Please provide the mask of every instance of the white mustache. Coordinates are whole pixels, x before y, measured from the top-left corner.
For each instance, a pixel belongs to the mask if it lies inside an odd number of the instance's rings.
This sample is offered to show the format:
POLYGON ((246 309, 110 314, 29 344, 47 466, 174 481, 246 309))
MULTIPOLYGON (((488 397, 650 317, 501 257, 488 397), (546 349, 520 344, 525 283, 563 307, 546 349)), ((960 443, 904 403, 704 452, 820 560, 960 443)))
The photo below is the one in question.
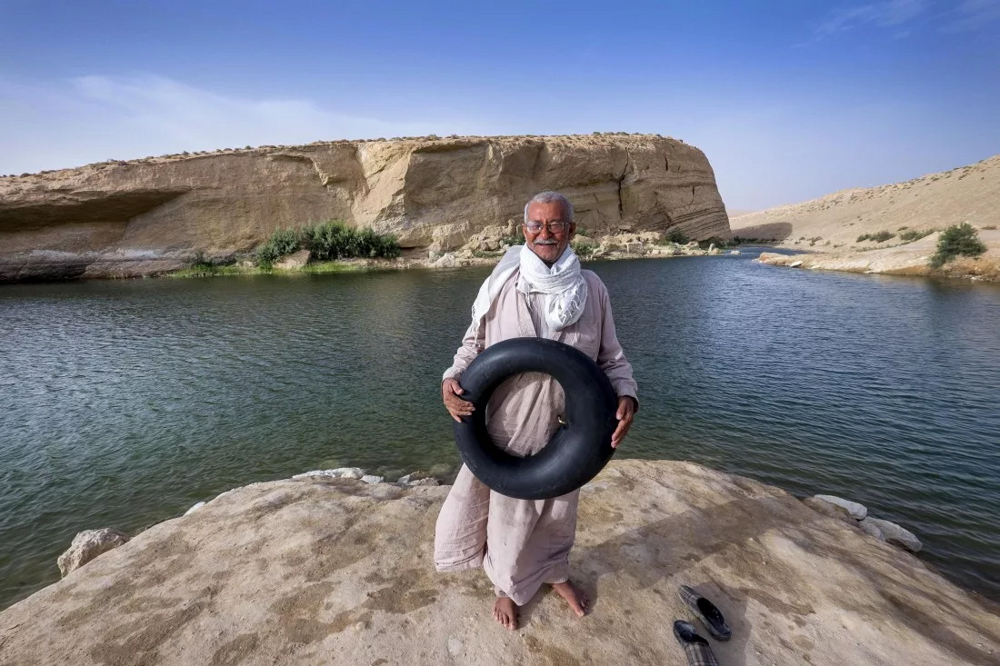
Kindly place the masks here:
POLYGON ((543 240, 537 240, 532 244, 537 245, 556 245, 558 241, 552 240, 547 241, 543 240))

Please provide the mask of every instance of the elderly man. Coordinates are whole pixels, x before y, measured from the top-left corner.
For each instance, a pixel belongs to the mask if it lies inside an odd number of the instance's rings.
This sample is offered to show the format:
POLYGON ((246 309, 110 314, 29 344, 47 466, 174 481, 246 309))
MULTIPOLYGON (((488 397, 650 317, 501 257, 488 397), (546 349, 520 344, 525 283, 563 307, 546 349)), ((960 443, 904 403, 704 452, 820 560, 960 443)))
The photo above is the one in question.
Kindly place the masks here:
MULTIPOLYGON (((446 408, 456 421, 474 411, 473 404, 461 398, 460 376, 482 349, 501 340, 520 337, 545 337, 568 344, 591 356, 606 373, 618 395, 617 426, 610 445, 617 448, 628 431, 638 406, 632 370, 617 340, 607 289, 594 272, 581 270, 579 260, 569 245, 575 233, 572 204, 559 193, 546 192, 537 195, 525 206, 523 230, 527 245, 510 248, 484 283, 474 304, 472 322, 451 366, 445 373, 441 391, 446 408)), ((435 538, 435 565, 439 571, 458 571, 482 566, 498 594, 493 617, 506 628, 517 629, 517 608, 528 602, 543 584, 549 584, 581 618, 588 611, 588 597, 569 580, 569 552, 574 544, 579 490, 554 499, 533 501, 508 498, 487 488, 463 465, 438 517, 435 538)), ((495 444, 514 454, 529 455, 543 448, 560 425, 558 419, 565 403, 562 387, 547 374, 527 373, 508 378, 494 393, 487 408, 487 429, 495 444)))

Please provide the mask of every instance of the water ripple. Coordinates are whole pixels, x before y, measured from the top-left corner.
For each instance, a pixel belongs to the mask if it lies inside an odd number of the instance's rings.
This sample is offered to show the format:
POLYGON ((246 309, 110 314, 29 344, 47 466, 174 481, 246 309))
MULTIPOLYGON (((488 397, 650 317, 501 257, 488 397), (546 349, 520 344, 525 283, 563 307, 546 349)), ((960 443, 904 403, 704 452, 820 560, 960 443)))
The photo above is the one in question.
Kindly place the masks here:
MULTIPOLYGON (((159 280, 11 286, 0 292, 0 607, 59 577, 54 561, 79 529, 108 526, 135 532, 232 487, 318 467, 355 465, 392 474, 457 463, 448 420, 438 400, 439 380, 466 326, 469 305, 486 270, 335 275, 289 280, 265 277, 189 281, 159 280)), ((873 513, 914 529, 926 544, 923 557, 962 584, 1000 599, 1000 393, 1000 290, 995 286, 781 270, 756 264, 743 257, 591 264, 608 286, 622 342, 635 368, 643 407, 620 455, 692 460, 778 485, 800 495, 827 492, 862 501, 873 513)))

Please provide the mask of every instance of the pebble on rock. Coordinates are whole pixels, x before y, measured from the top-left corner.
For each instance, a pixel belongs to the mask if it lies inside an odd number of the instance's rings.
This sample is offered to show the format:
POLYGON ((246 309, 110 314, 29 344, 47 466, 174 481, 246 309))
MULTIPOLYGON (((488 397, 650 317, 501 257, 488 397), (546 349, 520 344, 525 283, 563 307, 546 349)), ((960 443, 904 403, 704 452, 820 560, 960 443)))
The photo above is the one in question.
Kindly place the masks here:
POLYGON ((844 507, 813 497, 808 497, 802 500, 804 504, 808 506, 815 511, 827 516, 840 519, 852 523, 856 522, 852 515, 844 507))
POLYGON ((63 578, 101 554, 129 542, 129 536, 108 527, 96 530, 88 530, 80 532, 74 538, 69 549, 58 558, 57 563, 63 578))
POLYGON ((886 541, 883 531, 875 524, 871 518, 866 518, 858 522, 859 527, 867 534, 881 541, 886 541))
POLYGON ((206 504, 205 500, 197 503, 187 510, 184 515, 185 516, 189 515, 195 512, 206 504))
POLYGON ((296 480, 319 476, 333 478, 343 478, 362 479, 365 475, 364 469, 356 468, 341 468, 326 470, 315 470, 292 476, 296 480))
POLYGON ((883 533, 885 541, 889 543, 903 548, 914 553, 920 552, 922 548, 922 544, 918 538, 911 532, 897 524, 889 521, 875 518, 868 518, 867 521, 869 521, 883 533))
POLYGON ((861 504, 830 495, 815 495, 815 498, 821 500, 840 506, 847 510, 853 518, 859 521, 864 519, 867 515, 867 508, 861 504))

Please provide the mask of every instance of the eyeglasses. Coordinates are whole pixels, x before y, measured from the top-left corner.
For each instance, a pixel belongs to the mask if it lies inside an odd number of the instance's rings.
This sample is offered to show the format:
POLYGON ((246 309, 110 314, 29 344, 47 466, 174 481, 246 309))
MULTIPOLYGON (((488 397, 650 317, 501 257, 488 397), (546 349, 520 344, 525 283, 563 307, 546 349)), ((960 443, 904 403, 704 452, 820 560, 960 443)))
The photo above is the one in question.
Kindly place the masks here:
POLYGON ((547 227, 551 233, 559 233, 563 231, 571 224, 561 220, 554 220, 544 224, 542 222, 534 221, 525 222, 526 229, 532 233, 539 233, 545 227, 547 227))

